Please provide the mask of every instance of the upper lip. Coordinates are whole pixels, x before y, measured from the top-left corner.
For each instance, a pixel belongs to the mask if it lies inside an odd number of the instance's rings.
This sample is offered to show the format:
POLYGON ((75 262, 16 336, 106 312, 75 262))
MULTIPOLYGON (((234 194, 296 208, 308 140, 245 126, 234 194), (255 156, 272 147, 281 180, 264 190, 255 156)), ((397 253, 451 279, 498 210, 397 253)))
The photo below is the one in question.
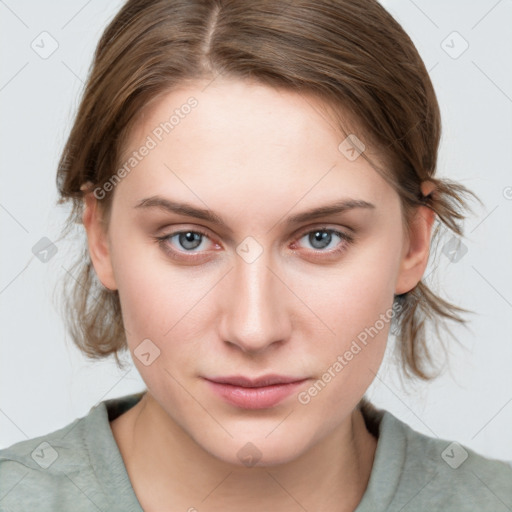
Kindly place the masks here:
POLYGON ((274 374, 270 374, 254 378, 250 378, 243 376, 234 376, 218 377, 206 378, 209 380, 218 383, 250 388, 269 386, 273 385, 286 384, 305 380, 305 378, 297 377, 283 376, 274 374))

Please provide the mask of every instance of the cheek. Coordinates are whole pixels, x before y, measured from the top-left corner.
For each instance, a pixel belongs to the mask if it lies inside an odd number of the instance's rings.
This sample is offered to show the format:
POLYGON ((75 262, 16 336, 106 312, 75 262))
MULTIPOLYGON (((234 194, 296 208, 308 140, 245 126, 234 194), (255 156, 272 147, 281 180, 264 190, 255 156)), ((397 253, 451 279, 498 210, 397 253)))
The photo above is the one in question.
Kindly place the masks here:
POLYGON ((128 338, 133 343, 140 339, 161 337, 163 332, 167 331, 172 320, 168 312, 175 310, 175 302, 179 300, 180 292, 171 287, 169 277, 163 271, 164 267, 159 254, 160 249, 153 243, 148 235, 143 235, 121 224, 113 233, 111 239, 111 257, 122 310, 124 324, 127 331, 128 338))
MULTIPOLYGON (((132 350, 145 338, 152 339, 162 349, 176 339, 180 340, 180 352, 184 358, 188 347, 199 351, 205 347, 194 346, 194 340, 213 334, 200 331, 208 327, 205 320, 215 314, 216 294, 215 285, 219 277, 218 272, 206 268, 178 267, 166 261, 166 257, 154 241, 126 225, 117 227, 112 236, 112 261, 128 338, 132 350)), ((396 232, 369 236, 357 249, 351 248, 338 264, 330 267, 306 265, 282 267, 283 278, 292 284, 292 289, 302 300, 297 307, 303 312, 295 327, 310 336, 327 336, 322 355, 318 354, 314 357, 324 363, 347 350, 354 339, 364 340, 366 331, 375 327, 383 334, 379 337, 367 333, 366 338, 373 346, 388 334, 389 322, 384 325, 378 319, 390 309, 393 298, 397 251, 392 248, 399 243, 396 232)), ((368 349, 360 361, 370 356, 368 349)), ((319 348, 316 339, 314 345, 319 348)))
POLYGON ((343 419, 347 412, 353 410, 372 382, 380 366, 385 352, 390 325, 395 314, 392 308, 393 300, 393 289, 390 285, 389 272, 393 272, 393 263, 392 259, 380 258, 372 268, 362 263, 351 265, 338 275, 332 277, 332 285, 336 289, 326 297, 319 294, 313 296, 309 293, 309 299, 313 301, 323 320, 336 333, 323 340, 319 339, 311 356, 315 361, 316 380, 298 397, 298 401, 312 417, 322 417, 326 431, 333 428, 343 419))
POLYGON ((328 336, 338 341, 333 345, 338 351, 362 332, 376 324, 379 331, 385 331, 390 319, 382 326, 381 315, 391 316, 397 269, 398 253, 388 241, 381 237, 365 244, 356 251, 348 252, 346 258, 341 260, 339 265, 331 267, 328 271, 324 268, 309 273, 299 272, 294 276, 295 282, 299 284, 297 290, 305 302, 331 331, 328 336))
MULTIPOLYGON (((166 261, 166 257, 156 243, 132 234, 127 230, 118 229, 112 240, 112 261, 115 272, 125 329, 130 350, 137 355, 137 347, 147 338, 161 351, 157 363, 176 367, 191 361, 204 347, 200 347, 200 340, 205 338, 205 330, 208 326, 204 319, 211 316, 212 300, 212 291, 219 276, 203 271, 195 271, 189 267, 177 267, 166 261)), ((148 367, 140 364, 134 356, 135 361, 142 376, 148 373, 148 367)))
POLYGON ((396 312, 392 309, 398 253, 387 235, 368 243, 334 270, 328 280, 317 274, 303 280, 301 293, 306 294, 308 302, 325 324, 329 326, 335 334, 325 331, 327 338, 317 341, 311 357, 315 359, 318 381, 303 394, 301 404, 308 403, 323 416, 335 422, 340 420, 341 416, 356 405, 374 379, 382 361, 386 347, 389 329, 396 312))

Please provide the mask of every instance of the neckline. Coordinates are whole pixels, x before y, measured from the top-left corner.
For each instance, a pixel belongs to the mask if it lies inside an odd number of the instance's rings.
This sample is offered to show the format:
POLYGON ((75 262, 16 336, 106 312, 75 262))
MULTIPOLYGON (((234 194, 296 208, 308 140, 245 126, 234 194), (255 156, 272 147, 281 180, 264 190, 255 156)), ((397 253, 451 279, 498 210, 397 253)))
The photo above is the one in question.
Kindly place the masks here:
MULTIPOLYGON (((91 410, 90 420, 95 423, 94 428, 86 429, 84 437, 92 465, 95 469, 98 481, 106 496, 123 496, 129 499, 129 509, 123 504, 123 511, 141 512, 142 508, 136 496, 119 449, 109 423, 137 404, 147 391, 137 393, 103 401, 91 410), (98 421, 106 428, 106 435, 98 437, 98 421), (108 464, 105 464, 105 453, 109 456, 108 464)), ((366 512, 387 509, 397 490, 406 458, 405 425, 388 411, 377 409, 369 403, 369 407, 362 404, 361 409, 367 428, 373 435, 377 434, 377 446, 368 484, 359 503, 354 512, 366 512)), ((113 500, 111 510, 121 512, 117 502, 113 500)))
MULTIPOLYGON (((379 432, 376 450, 368 484, 359 504, 353 512, 375 512, 380 510, 384 511, 388 509, 398 489, 405 465, 407 448, 406 437, 406 431, 407 426, 386 410, 376 409, 372 406, 374 412, 369 418, 365 416, 366 420, 375 425, 379 432)), ((365 414, 362 408, 363 416, 365 414)))
POLYGON ((90 428, 85 428, 84 440, 98 484, 109 501, 109 509, 113 512, 143 512, 132 485, 124 462, 110 426, 110 422, 137 404, 145 393, 144 391, 133 394, 106 400, 93 407, 89 416, 90 428), (103 431, 104 435, 97 436, 98 431, 103 431), (119 495, 123 497, 122 503, 118 500, 119 495))

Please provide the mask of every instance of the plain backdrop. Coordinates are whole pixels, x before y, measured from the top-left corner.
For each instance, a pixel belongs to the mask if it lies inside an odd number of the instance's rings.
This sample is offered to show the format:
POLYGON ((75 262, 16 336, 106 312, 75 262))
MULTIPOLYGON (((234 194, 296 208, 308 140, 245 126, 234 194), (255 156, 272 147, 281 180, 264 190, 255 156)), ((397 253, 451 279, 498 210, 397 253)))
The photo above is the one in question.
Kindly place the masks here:
MULTIPOLYGON (((442 111, 443 129, 438 174, 461 182, 478 194, 486 207, 473 203, 476 213, 466 221, 461 258, 455 262, 440 249, 429 265, 427 283, 442 290, 443 297, 476 313, 467 317, 470 328, 452 328, 463 348, 451 343, 450 370, 429 384, 400 382, 393 356, 392 335, 384 363, 367 396, 425 435, 456 441, 490 457, 512 460, 512 171, 512 59, 512 2, 508 0, 452 1, 438 0, 384 1, 384 5, 412 37, 430 73, 442 111)), ((84 415, 100 401, 141 390, 145 387, 134 366, 120 372, 111 360, 92 362, 84 359, 71 342, 52 299, 53 290, 71 263, 72 251, 81 244, 79 238, 57 243, 57 253, 45 263, 36 254, 42 239, 56 240, 69 209, 56 206, 56 165, 71 125, 96 43, 109 20, 122 5, 122 1, 86 0, 21 1, 1 0, 0 5, 0 44, 1 170, 0 209, 1 236, 0 313, 1 338, 0 367, 0 447, 53 431, 84 415)))

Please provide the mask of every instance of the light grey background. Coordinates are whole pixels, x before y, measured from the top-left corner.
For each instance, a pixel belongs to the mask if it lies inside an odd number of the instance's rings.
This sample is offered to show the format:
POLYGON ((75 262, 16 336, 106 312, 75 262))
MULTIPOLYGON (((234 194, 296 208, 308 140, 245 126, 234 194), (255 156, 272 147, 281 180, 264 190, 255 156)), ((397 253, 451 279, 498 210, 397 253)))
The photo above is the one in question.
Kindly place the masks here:
MULTIPOLYGON (((510 58, 512 43, 512 1, 481 0, 477 1, 387 0, 383 3, 411 36, 430 71, 443 115, 443 135, 438 174, 458 180, 476 192, 485 204, 485 209, 474 204, 476 213, 466 222, 466 254, 455 264, 439 251, 436 262, 429 264, 429 284, 438 283, 447 299, 478 313, 470 316, 469 329, 453 328, 466 351, 453 346, 450 371, 430 384, 400 384, 390 350, 369 395, 378 406, 384 407, 416 429, 431 436, 455 440, 487 456, 512 460, 512 238, 512 152, 512 67, 510 58)), ((89 362, 72 346, 52 299, 53 289, 71 263, 72 251, 80 241, 76 238, 58 244, 58 253, 44 264, 31 251, 43 236, 55 241, 68 209, 56 206, 55 176, 58 159, 69 130, 96 43, 107 23, 123 3, 119 1, 49 1, 45 2, 0 0, 0 52, 1 159, 0 218, 1 227, 0 322, 2 332, 0 366, 0 447, 53 431, 84 415, 99 401, 144 389, 143 383, 134 367, 123 373, 111 361, 89 362), (43 55, 51 50, 54 43, 59 45, 51 55, 43 55)))

